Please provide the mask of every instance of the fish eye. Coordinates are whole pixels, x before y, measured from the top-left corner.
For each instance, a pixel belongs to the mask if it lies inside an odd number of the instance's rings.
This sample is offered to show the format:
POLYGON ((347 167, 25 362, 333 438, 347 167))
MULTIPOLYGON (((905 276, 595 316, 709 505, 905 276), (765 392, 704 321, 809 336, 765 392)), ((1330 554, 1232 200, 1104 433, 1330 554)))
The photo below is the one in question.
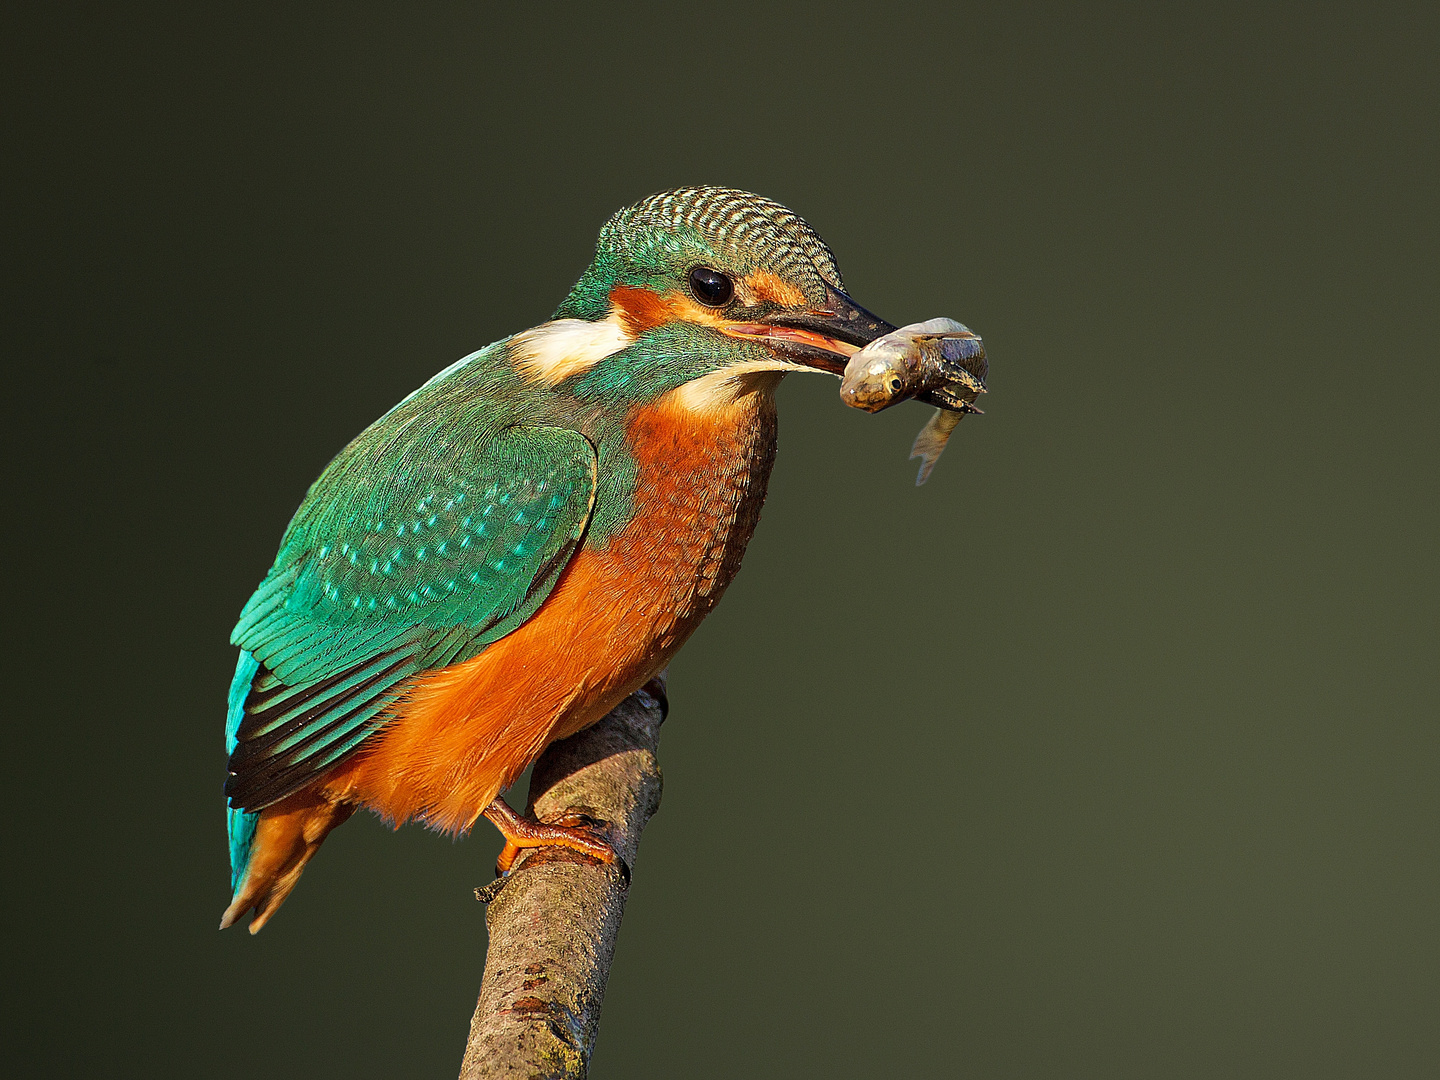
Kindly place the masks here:
POLYGON ((691 292, 699 302, 711 307, 720 307, 729 302, 734 294, 734 285, 730 278, 722 272, 703 266, 697 266, 690 272, 689 281, 691 292))
POLYGON ((890 390, 894 393, 899 393, 903 387, 903 380, 897 376, 892 376, 889 383, 890 390))

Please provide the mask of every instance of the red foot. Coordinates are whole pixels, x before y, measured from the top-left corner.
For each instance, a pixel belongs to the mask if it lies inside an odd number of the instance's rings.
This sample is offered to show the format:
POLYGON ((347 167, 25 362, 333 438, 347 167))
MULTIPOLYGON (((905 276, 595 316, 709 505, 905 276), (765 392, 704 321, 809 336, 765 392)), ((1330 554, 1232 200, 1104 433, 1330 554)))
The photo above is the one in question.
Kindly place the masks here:
POLYGON ((497 797, 483 813, 505 837, 506 843, 496 863, 497 874, 507 874, 522 849, 546 846, 563 846, 590 856, 604 863, 617 863, 618 857, 610 845, 595 835, 592 820, 582 814, 571 814, 562 819, 563 823, 548 824, 535 821, 516 813, 502 797, 497 797))

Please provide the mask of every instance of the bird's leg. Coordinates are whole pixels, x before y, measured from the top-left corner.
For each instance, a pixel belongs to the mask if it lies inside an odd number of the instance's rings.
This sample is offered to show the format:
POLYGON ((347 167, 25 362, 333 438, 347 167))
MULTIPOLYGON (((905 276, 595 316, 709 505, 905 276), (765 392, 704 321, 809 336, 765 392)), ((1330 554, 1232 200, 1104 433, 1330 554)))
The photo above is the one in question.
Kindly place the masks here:
POLYGON ((502 833, 506 842, 496 864, 497 874, 507 874, 521 849, 545 846, 563 846, 590 856, 604 863, 615 863, 619 859, 609 844, 595 835, 592 820, 582 814, 571 814, 562 819, 562 823, 551 824, 534 821, 517 813, 503 798, 497 796, 482 814, 502 833))

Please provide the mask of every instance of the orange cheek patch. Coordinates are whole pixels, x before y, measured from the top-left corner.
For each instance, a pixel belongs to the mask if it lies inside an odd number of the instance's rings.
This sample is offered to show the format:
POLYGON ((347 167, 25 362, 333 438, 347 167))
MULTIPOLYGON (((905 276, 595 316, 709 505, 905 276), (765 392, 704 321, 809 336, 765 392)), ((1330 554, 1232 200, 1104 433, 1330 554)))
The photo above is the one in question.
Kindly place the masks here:
POLYGON ((612 310, 617 313, 628 335, 633 338, 648 330, 671 320, 669 306, 664 298, 649 290, 616 285, 609 294, 612 310))
POLYGON ((661 295, 647 289, 616 285, 609 294, 612 309, 618 316, 628 335, 633 338, 656 326, 679 321, 719 327, 725 325, 725 321, 715 312, 700 305, 686 295, 677 292, 661 295))
POLYGON ((768 271, 760 270, 749 275, 742 280, 756 302, 768 301, 784 307, 798 307, 807 303, 807 299, 799 288, 768 271))

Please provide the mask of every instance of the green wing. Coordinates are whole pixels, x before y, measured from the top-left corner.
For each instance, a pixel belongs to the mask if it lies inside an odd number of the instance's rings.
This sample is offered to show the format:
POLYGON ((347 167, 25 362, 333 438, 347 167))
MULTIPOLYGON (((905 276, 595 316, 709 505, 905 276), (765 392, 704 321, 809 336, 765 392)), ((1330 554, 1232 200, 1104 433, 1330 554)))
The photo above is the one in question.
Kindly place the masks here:
POLYGON ((493 434, 438 434, 432 425, 406 426, 398 433, 374 427, 343 452, 318 480, 287 531, 273 569, 244 608, 231 640, 260 664, 248 692, 225 787, 233 808, 254 811, 282 799, 352 752, 385 722, 385 713, 414 674, 463 661, 525 622, 545 599, 582 540, 593 508, 597 478, 597 451, 581 433, 551 426, 515 426, 493 434))

